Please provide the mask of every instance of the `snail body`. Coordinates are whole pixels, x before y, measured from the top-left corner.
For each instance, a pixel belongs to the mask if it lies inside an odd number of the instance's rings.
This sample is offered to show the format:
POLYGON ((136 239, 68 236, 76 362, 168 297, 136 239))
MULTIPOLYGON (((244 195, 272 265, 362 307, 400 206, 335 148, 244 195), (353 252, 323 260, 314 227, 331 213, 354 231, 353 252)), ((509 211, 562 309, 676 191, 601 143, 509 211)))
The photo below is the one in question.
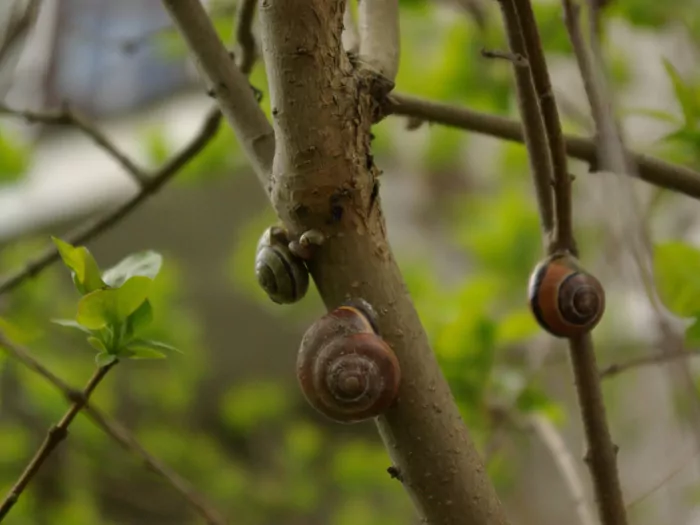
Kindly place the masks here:
POLYGON ((273 226, 266 229, 261 236, 257 245, 255 263, 255 273, 259 284, 273 302, 280 304, 287 304, 297 302, 305 296, 309 285, 309 275, 303 259, 293 253, 289 248, 289 242, 286 230, 277 226, 273 226))
POLYGON ((605 292, 599 280, 583 270, 576 259, 571 254, 555 254, 546 258, 537 265, 531 275, 528 287, 529 304, 535 318, 541 327, 556 337, 569 338, 581 335, 593 329, 601 319, 605 309, 605 292))
POLYGON ((378 334, 375 314, 367 302, 356 300, 342 305, 319 319, 308 329, 302 339, 297 360, 297 377, 305 398, 316 410, 330 419, 342 423, 352 423, 377 417, 388 409, 396 399, 400 381, 400 366, 392 349, 378 334))

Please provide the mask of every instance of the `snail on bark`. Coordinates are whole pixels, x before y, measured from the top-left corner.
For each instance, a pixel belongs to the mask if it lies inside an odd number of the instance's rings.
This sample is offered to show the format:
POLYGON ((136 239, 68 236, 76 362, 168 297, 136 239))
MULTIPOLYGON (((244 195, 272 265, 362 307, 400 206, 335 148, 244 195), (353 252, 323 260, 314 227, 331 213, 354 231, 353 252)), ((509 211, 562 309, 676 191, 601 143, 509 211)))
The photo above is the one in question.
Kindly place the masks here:
POLYGON ((279 226, 271 226, 264 231, 259 240, 256 251, 255 268, 255 273, 259 284, 273 302, 280 304, 287 304, 297 302, 305 296, 309 285, 309 275, 304 260, 310 258, 312 254, 312 246, 321 244, 324 239, 322 234, 314 229, 303 233, 298 240, 290 240, 288 233, 285 229, 279 226))
POLYGON ((302 392, 307 400, 316 410, 330 419, 342 423, 352 423, 373 418, 385 412, 396 401, 401 375, 399 363, 393 351, 378 333, 375 311, 365 300, 354 300, 345 303, 317 320, 307 331, 302 339, 297 360, 297 376, 302 392))
POLYGON ((530 307, 539 325, 555 337, 569 338, 578 336, 593 329, 601 319, 605 309, 605 292, 600 282, 595 277, 583 270, 576 259, 568 253, 559 253, 547 257, 536 266, 531 275, 528 287, 528 295, 530 307))

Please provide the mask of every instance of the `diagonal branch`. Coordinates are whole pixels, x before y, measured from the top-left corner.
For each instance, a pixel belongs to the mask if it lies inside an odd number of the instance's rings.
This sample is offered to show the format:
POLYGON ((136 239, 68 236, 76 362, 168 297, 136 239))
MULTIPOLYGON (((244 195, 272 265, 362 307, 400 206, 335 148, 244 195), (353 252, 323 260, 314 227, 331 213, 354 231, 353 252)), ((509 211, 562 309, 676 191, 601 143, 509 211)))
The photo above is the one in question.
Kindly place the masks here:
POLYGON ((576 469, 571 452, 567 448, 563 438, 549 419, 542 415, 537 413, 530 416, 528 420, 534 430, 552 456, 556 466, 559 471, 567 489, 571 496, 580 525, 596 525, 596 522, 588 506, 583 483, 576 469))
POLYGON ((58 111, 48 111, 40 112, 27 110, 14 109, 0 103, 0 115, 4 115, 21 118, 31 123, 41 123, 53 125, 68 125, 76 127, 89 137, 101 148, 114 158, 117 162, 135 181, 142 188, 148 181, 148 173, 138 166, 123 152, 98 128, 87 119, 67 106, 58 111))
MULTIPOLYGON (((416 118, 422 120, 477 133, 489 135, 508 141, 524 143, 524 135, 521 122, 511 119, 448 104, 431 101, 405 94, 392 93, 388 99, 388 110, 391 114, 416 118)), ((686 195, 692 198, 700 199, 700 174, 686 167, 669 163, 657 158, 637 153, 628 153, 637 165, 639 178, 650 184, 686 195)), ((598 166, 598 156, 595 142, 589 139, 564 134, 566 152, 570 157, 587 162, 593 166, 598 166)))
POLYGON ((162 0, 164 4, 195 57, 203 73, 209 81, 214 95, 222 111, 242 146, 264 188, 268 187, 272 169, 272 164, 275 148, 275 139, 273 130, 264 113, 259 106, 245 74, 238 69, 218 35, 205 9, 198 0, 162 0))
POLYGON ((252 70, 258 55, 256 43, 252 29, 256 8, 256 0, 240 0, 237 9, 235 32, 237 41, 240 48, 240 58, 238 66, 240 70, 243 74, 248 75, 252 70))
POLYGON ((689 358, 700 356, 700 352, 696 350, 686 350, 682 349, 674 352, 668 352, 661 354, 645 356, 634 359, 621 363, 616 363, 603 368, 600 372, 601 379, 611 378, 629 370, 649 366, 657 365, 680 359, 689 358))
POLYGON ((208 525, 226 525, 226 521, 218 511, 183 478, 159 460, 148 453, 123 425, 109 418, 96 408, 90 405, 88 400, 83 397, 79 391, 73 388, 35 359, 28 350, 11 342, 0 331, 0 348, 4 350, 23 365, 45 379, 66 397, 71 402, 81 398, 85 401, 82 411, 104 432, 121 446, 124 450, 137 456, 154 472, 158 474, 176 490, 180 493, 188 504, 203 517, 208 525))
POLYGON ((4 500, 0 505, 0 523, 4 519, 17 502, 23 492, 41 468, 46 460, 56 448, 68 435, 68 429, 74 418, 86 405, 91 394, 113 366, 117 364, 116 360, 105 366, 97 368, 85 387, 79 395, 75 397, 70 407, 58 423, 50 428, 44 441, 4 500))
MULTIPOLYGON (((214 107, 208 113, 200 129, 192 140, 186 146, 159 169, 152 174, 145 176, 146 183, 142 187, 139 193, 113 211, 104 216, 80 226, 66 235, 66 240, 72 244, 82 244, 92 239, 115 225, 159 190, 169 181, 192 159, 199 154, 216 134, 219 128, 221 120, 221 114, 218 108, 214 107)), ((0 295, 16 287, 26 279, 35 276, 60 258, 55 246, 51 245, 41 255, 27 263, 24 268, 5 278, 0 284, 0 295)))
POLYGON ((359 0, 358 19, 360 44, 359 53, 360 63, 370 68, 393 84, 399 69, 400 53, 399 6, 399 0, 359 0))

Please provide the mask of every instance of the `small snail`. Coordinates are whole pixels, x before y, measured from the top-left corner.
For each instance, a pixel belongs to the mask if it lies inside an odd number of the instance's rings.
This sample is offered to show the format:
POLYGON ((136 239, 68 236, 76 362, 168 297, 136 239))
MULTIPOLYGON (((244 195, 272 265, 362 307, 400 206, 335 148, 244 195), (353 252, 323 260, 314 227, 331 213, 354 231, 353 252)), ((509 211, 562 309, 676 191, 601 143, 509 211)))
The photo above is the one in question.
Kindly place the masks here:
POLYGON ((531 274, 528 289, 529 305, 539 325, 554 336, 566 338, 575 337, 593 329, 599 322, 605 310, 605 292, 600 282, 594 277, 583 270, 572 255, 559 253, 549 256, 538 264, 531 274))
POLYGON ((292 252, 289 248, 288 234, 285 229, 277 226, 273 226, 266 229, 260 238, 256 249, 255 272, 258 282, 273 302, 280 304, 294 303, 304 297, 308 289, 309 283, 309 275, 303 260, 292 252))
POLYGON ((374 418, 387 410, 395 401, 400 381, 400 366, 392 348, 377 334, 376 315, 370 305, 362 300, 354 300, 344 304, 317 320, 306 332, 301 342, 297 360, 297 373, 299 384, 306 399, 315 409, 330 419, 342 423, 352 423, 374 418))

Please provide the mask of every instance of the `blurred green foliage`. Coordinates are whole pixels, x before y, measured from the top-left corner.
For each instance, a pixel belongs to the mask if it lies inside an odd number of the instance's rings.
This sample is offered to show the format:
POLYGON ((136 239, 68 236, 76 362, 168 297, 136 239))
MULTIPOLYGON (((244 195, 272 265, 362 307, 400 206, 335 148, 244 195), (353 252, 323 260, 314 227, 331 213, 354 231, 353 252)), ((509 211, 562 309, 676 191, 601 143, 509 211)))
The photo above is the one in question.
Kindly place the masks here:
MULTIPOLYGON (((121 301, 99 301, 90 318, 78 316, 83 328, 100 331, 116 310, 119 323, 136 314, 140 340, 169 341, 185 351, 165 361, 125 361, 95 390, 93 403, 126 423, 146 449, 179 472, 237 523, 405 525, 418 522, 401 484, 385 472, 392 461, 370 424, 347 429, 328 424, 306 406, 295 386, 264 376, 216 386, 216 363, 202 331, 201 315, 182 299, 190 278, 179 266, 177 259, 164 252, 165 265, 134 271, 134 259, 127 259, 118 281, 101 271, 87 250, 62 245, 62 255, 83 301, 92 293, 104 298, 107 284, 118 290, 136 276, 154 279, 123 312, 121 301)), ((449 228, 448 240, 465 258, 465 269, 454 282, 445 282, 433 269, 430 259, 397 254, 404 278, 463 416, 480 451, 488 456, 488 472, 503 495, 515 486, 519 456, 497 446, 496 410, 504 408, 514 419, 541 412, 561 426, 569 422, 562 402, 552 396, 544 379, 533 375, 528 356, 543 338, 526 305, 525 288, 530 272, 544 252, 525 149, 510 142, 499 147, 494 179, 441 200, 438 207, 449 228)), ((10 524, 171 524, 201 523, 168 486, 114 444, 85 418, 76 419, 69 438, 13 510, 10 524)), ((402 59, 396 86, 402 91, 501 115, 515 115, 511 66, 507 62, 482 58, 480 49, 504 49, 505 40, 496 2, 489 3, 487 22, 483 28, 461 11, 447 17, 428 0, 402 0, 402 59)), ((14 340, 30 347, 41 361, 72 385, 83 385, 95 365, 81 331, 66 331, 49 323, 52 318, 76 316, 75 300, 61 272, 54 268, 23 284, 0 304, 0 329, 14 340)), ((41 378, 0 354, 0 488, 9 487, 39 445, 45 430, 65 412, 66 402, 41 378)), ((257 238, 276 216, 266 207, 235 232, 227 232, 221 242, 233 244, 221 283, 292 326, 323 308, 313 284, 305 300, 291 309, 272 304, 255 283, 253 268, 257 238)), ((680 315, 697 318, 686 334, 689 345, 699 342, 700 251, 677 241, 655 247, 656 283, 666 306, 680 315)), ((178 176, 175 184, 205 184, 217 178, 244 175, 247 164, 228 126, 223 126, 216 138, 178 176)), ((688 10, 689 0, 661 3, 648 0, 612 1, 606 15, 656 32, 683 14, 689 27, 699 24, 700 14, 688 10)), ((462 151, 470 146, 471 134, 438 126, 420 128, 426 137, 421 166, 426 179, 447 168, 463 173, 462 151)), ((669 62, 666 66, 682 115, 647 113, 671 122, 676 128, 669 138, 698 153, 698 81, 682 78, 669 62)), ((573 59, 558 2, 535 4, 545 51, 557 60, 573 59)), ((0 183, 24 173, 31 159, 30 152, 0 133, 0 183)), ((380 167, 403 149, 395 119, 388 119, 375 127, 374 151, 380 167)), ((166 128, 140 129, 151 165, 157 167, 175 152, 166 128)), ((44 237, 2 247, 0 266, 3 274, 20 266, 43 245, 44 237)), ((608 47, 609 65, 616 88, 628 84, 632 74, 625 54, 608 47)), ((180 58, 186 50, 176 32, 158 33, 157 42, 166 55, 180 58)), ((593 260, 597 250, 594 227, 577 228, 583 255, 593 260)), ((258 63, 249 79, 265 94, 260 107, 271 114, 264 67, 258 63)), ((231 39, 231 15, 216 18, 216 27, 225 42, 231 39)), ((606 400, 614 406, 614 392, 606 390, 606 400)))

